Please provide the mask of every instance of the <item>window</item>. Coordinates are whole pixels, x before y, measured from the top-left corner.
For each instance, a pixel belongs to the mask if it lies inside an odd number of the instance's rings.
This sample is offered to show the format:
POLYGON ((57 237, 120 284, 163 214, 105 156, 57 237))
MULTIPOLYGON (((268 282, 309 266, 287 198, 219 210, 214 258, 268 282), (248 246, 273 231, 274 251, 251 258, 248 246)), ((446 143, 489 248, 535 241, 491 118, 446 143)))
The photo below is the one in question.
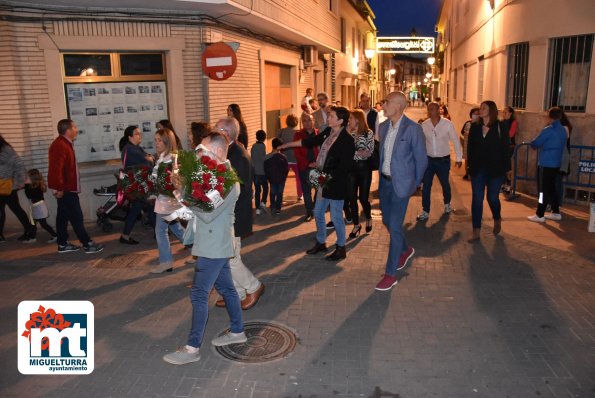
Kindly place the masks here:
POLYGON ((116 81, 153 80, 165 80, 165 70, 164 55, 160 53, 62 53, 64 82, 112 82, 116 81))
POLYGON ((93 76, 112 76, 112 66, 110 54, 107 54, 64 54, 63 58, 64 66, 64 75, 70 77, 93 76))
POLYGON ((452 90, 453 99, 456 100, 457 98, 457 94, 458 76, 458 69, 455 69, 454 71, 453 84, 453 92, 452 90))
POLYGON ((479 103, 483 102, 483 93, 484 71, 484 58, 485 57, 481 56, 478 61, 478 87, 477 102, 479 103))
POLYGON ((162 54, 120 54, 121 75, 161 75, 164 73, 163 66, 163 59, 162 54))
POLYGON ((347 45, 346 40, 347 40, 346 35, 346 22, 344 18, 342 18, 340 19, 341 25, 341 51, 342 53, 346 53, 346 49, 347 45))
POLYGON ((548 82, 545 103, 545 107, 560 106, 564 111, 585 112, 586 104, 594 35, 584 35, 550 39, 548 82))
POLYGON ((468 68, 466 64, 464 67, 463 74, 464 72, 463 81, 463 89, 462 98, 463 102, 466 102, 467 95, 467 84, 468 68))
POLYGON ((523 43, 514 44, 509 46, 508 57, 508 72, 507 95, 507 105, 517 109, 526 109, 527 81, 528 69, 529 47, 528 41, 523 43))

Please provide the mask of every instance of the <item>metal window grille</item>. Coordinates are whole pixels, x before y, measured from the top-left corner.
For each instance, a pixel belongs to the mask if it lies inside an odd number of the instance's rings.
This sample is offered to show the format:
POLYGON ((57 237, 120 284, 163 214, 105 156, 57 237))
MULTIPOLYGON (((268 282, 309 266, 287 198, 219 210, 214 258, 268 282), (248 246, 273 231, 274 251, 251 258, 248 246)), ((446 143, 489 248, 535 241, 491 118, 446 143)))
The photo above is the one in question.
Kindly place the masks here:
POLYGON ((553 106, 558 106, 566 111, 577 112, 585 112, 589 81, 594 34, 550 39, 549 57, 548 83, 544 107, 549 108, 553 106))
POLYGON ((484 60, 483 56, 479 58, 478 63, 478 87, 477 102, 480 103, 483 101, 483 93, 484 71, 484 60))
POLYGON ((529 51, 529 43, 526 42, 514 44, 509 46, 508 57, 508 72, 507 95, 507 104, 517 109, 526 109, 527 86, 529 51))

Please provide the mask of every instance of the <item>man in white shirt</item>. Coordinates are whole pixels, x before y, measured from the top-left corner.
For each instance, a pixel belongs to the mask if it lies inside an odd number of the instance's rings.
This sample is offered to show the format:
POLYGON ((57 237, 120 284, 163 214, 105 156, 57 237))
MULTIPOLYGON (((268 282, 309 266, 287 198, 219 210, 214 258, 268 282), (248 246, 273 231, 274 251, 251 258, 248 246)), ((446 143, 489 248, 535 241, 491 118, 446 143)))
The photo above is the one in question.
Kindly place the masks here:
POLYGON ((309 114, 312 114, 314 110, 313 109, 310 104, 310 100, 312 99, 313 92, 313 88, 307 88, 306 93, 306 95, 302 98, 301 105, 301 109, 305 112, 309 114))
POLYGON ((451 121, 440 116, 440 105, 436 102, 431 102, 428 106, 428 119, 422 123, 422 129, 425 137, 427 156, 428 154, 428 165, 423 178, 422 203, 423 211, 417 218, 418 221, 424 221, 428 219, 430 210, 431 196, 431 191, 434 175, 437 175, 442 188, 444 200, 444 214, 450 214, 453 210, 451 204, 451 190, 449 181, 450 161, 450 147, 449 140, 453 143, 456 156, 455 167, 461 167, 462 163, 462 152, 459 139, 454 127, 451 121))

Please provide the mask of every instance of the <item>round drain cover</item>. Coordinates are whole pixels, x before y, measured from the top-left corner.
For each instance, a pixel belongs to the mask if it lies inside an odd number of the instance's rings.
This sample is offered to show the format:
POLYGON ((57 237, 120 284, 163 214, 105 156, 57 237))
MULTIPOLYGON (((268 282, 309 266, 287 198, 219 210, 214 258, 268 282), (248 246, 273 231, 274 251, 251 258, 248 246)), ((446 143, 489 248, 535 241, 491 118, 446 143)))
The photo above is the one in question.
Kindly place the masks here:
MULTIPOLYGON (((216 351, 225 358, 236 362, 249 363, 261 363, 268 362, 283 358, 293 351, 295 347, 297 339, 295 333, 286 326, 276 323, 260 321, 253 321, 244 323, 244 330, 248 339, 247 343, 236 344, 220 347, 215 347, 216 351)), ((226 333, 227 330, 219 334, 226 333)))

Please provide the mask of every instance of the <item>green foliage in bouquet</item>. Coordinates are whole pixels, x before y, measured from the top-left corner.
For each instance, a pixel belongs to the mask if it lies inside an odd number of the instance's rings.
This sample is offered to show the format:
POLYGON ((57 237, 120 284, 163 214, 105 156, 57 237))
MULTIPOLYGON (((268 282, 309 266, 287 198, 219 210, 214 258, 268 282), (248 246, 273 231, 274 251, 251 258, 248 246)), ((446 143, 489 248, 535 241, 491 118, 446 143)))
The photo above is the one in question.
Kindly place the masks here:
POLYGON ((175 187, 172 182, 173 166, 173 162, 163 162, 159 164, 157 174, 157 178, 155 182, 155 186, 157 193, 171 197, 175 197, 174 194, 175 187))

